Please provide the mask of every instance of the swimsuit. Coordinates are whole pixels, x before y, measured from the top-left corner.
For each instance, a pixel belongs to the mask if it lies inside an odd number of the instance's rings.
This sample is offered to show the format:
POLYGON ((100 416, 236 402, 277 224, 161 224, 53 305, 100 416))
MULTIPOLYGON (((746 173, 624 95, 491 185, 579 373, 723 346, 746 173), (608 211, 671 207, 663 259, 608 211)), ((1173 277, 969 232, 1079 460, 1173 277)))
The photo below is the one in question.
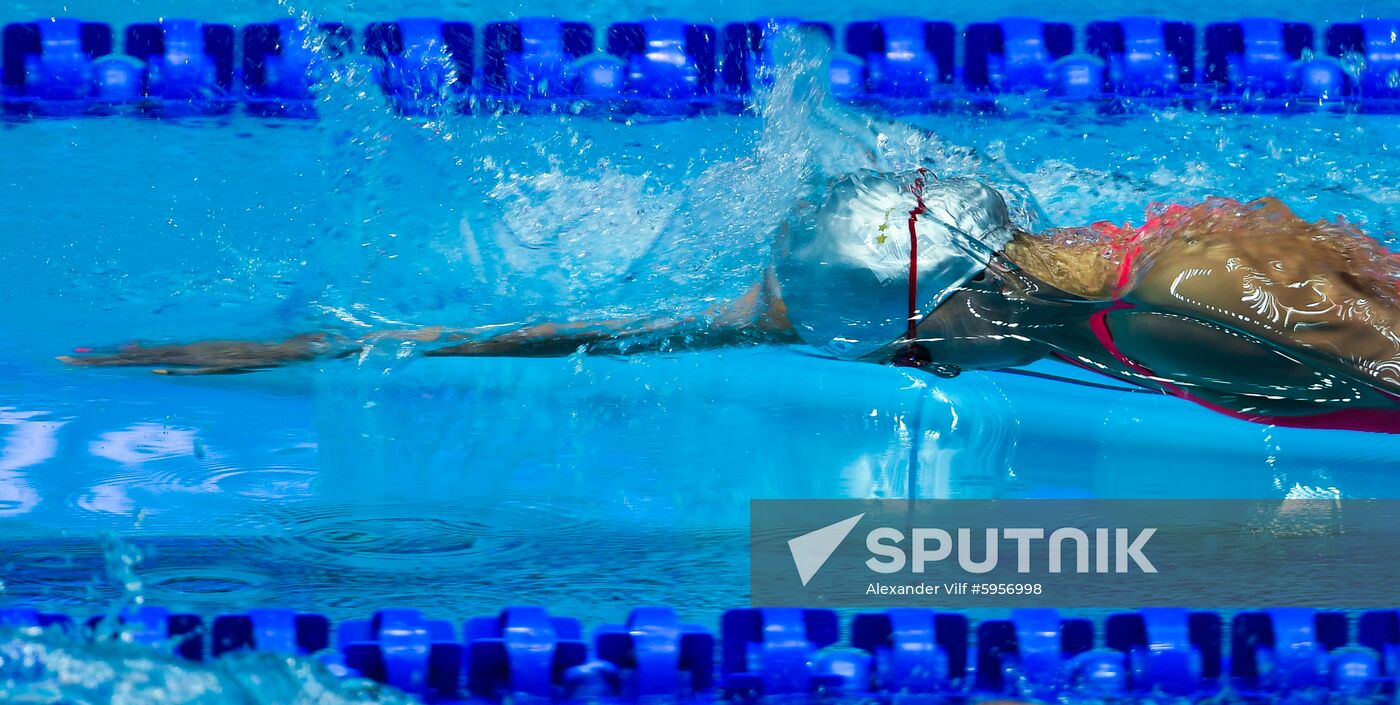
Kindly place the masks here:
MULTIPOLYGON (((1361 380, 1363 384, 1397 404, 1391 408, 1356 408, 1334 409, 1313 414, 1281 416, 1241 411, 1220 405, 1169 382, 1123 352, 1115 340, 1109 324, 1109 315, 1116 311, 1134 310, 1139 308, 1130 302, 1119 300, 1092 315, 1089 322, 1095 339, 1111 357, 1134 374, 1143 378, 1127 377, 1131 381, 1141 384, 1147 382, 1169 395, 1189 401, 1234 418, 1284 427, 1323 429, 1339 429, 1389 433, 1400 433, 1400 397, 1361 380)), ((1142 228, 1121 227, 1105 222, 1095 223, 1091 226, 1101 233, 1112 236, 1113 247, 1122 253, 1114 294, 1115 298, 1126 293, 1130 286, 1135 262, 1142 252, 1144 238, 1189 209, 1179 205, 1172 205, 1162 215, 1150 219, 1142 228)), ((1060 352, 1054 352, 1054 356, 1064 361, 1103 374, 1099 370, 1060 352)), ((1259 340, 1260 345, 1270 345, 1265 341, 1259 340)))

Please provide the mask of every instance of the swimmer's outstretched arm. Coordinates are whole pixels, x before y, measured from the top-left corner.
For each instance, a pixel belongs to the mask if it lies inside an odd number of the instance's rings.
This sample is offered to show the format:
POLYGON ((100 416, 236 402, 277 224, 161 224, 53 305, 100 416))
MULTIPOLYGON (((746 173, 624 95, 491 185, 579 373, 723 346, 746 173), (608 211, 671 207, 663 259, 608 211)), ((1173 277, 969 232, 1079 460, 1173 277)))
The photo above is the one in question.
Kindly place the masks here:
POLYGON ((149 346, 129 345, 111 353, 80 352, 56 358, 69 365, 91 367, 153 367, 156 374, 177 375, 238 374, 327 359, 350 357, 369 351, 374 345, 391 341, 429 343, 468 339, 455 345, 428 349, 423 355, 429 357, 564 357, 575 354, 622 354, 705 349, 780 341, 758 331, 688 325, 677 321, 661 320, 642 322, 605 321, 592 323, 542 324, 478 338, 463 332, 446 332, 436 328, 373 334, 355 341, 347 340, 336 341, 328 334, 304 334, 276 342, 215 340, 184 344, 149 346))
POLYGON ((57 359, 73 366, 108 367, 124 366, 153 367, 157 374, 183 375, 244 373, 327 359, 351 357, 368 352, 376 345, 409 342, 425 346, 456 342, 444 347, 428 348, 422 355, 429 357, 564 357, 580 353, 608 355, 707 349, 795 341, 791 330, 771 324, 766 317, 756 324, 742 325, 721 321, 664 318, 658 319, 616 320, 532 325, 502 333, 494 329, 455 330, 436 327, 371 333, 356 340, 328 333, 303 334, 275 342, 215 340, 184 344, 151 346, 129 345, 109 353, 91 353, 84 350, 57 359))
POLYGON ((422 354, 429 357, 564 357, 580 353, 610 355, 708 349, 749 345, 797 343, 797 338, 787 319, 783 302, 776 296, 770 281, 756 286, 737 301, 711 310, 705 317, 677 318, 663 317, 537 324, 502 332, 500 326, 469 329, 450 329, 438 326, 395 331, 378 331, 355 339, 334 333, 301 334, 276 342, 216 340, 184 344, 151 346, 129 345, 112 352, 99 353, 85 349, 57 358, 68 365, 100 367, 124 366, 153 367, 157 374, 237 374, 320 360, 364 355, 380 344, 413 343, 427 349, 422 354))

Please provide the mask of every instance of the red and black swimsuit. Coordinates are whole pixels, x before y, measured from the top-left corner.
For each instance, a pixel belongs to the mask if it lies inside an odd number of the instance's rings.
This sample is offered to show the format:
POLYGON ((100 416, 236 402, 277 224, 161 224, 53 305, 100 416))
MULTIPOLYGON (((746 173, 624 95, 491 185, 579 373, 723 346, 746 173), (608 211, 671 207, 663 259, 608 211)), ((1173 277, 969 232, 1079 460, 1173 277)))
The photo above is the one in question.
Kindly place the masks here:
MULTIPOLYGON (((1120 299, 1091 315, 1088 323, 1094 338, 1106 353, 1124 369, 1124 375, 1112 375, 1062 352, 1051 353, 1057 358, 1083 368, 1161 391, 1232 417, 1263 424, 1300 428, 1353 430, 1386 433, 1400 433, 1400 396, 1359 380, 1382 397, 1394 402, 1394 406, 1382 408, 1364 407, 1335 409, 1304 415, 1271 415, 1240 411, 1213 402, 1165 380, 1148 367, 1122 351, 1114 338, 1110 317, 1115 312, 1137 309, 1134 303, 1120 299)), ((1166 212, 1137 229, 1122 228, 1108 223, 1096 223, 1093 227, 1112 238, 1115 248, 1123 250, 1115 294, 1126 293, 1132 284, 1133 266, 1143 250, 1142 238, 1162 225, 1162 221, 1185 211, 1182 206, 1171 206, 1166 212)))

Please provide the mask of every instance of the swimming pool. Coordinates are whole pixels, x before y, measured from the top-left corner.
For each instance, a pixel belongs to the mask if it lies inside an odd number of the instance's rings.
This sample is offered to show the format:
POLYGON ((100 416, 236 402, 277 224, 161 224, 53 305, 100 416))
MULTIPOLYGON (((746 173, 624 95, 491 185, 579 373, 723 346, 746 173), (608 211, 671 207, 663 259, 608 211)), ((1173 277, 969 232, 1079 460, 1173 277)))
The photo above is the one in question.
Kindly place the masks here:
MULTIPOLYGON (((609 120, 566 115, 395 115, 368 76, 347 70, 324 87, 317 121, 229 115, 168 121, 122 117, 20 120, 0 124, 1 278, 13 294, 0 299, 0 552, 6 601, 85 616, 139 601, 207 614, 283 605, 318 611, 336 621, 363 618, 385 605, 416 606, 453 621, 528 602, 595 624, 621 621, 633 605, 675 604, 685 620, 708 624, 747 599, 748 499, 837 497, 1400 498, 1400 461, 1392 435, 1274 428, 1233 420, 1166 396, 1131 392, 1063 366, 1038 363, 1028 370, 1092 384, 1005 373, 968 373, 951 380, 768 348, 616 358, 415 360, 393 345, 365 357, 237 377, 159 378, 140 371, 69 370, 51 358, 77 346, 429 325, 483 325, 638 307, 659 298, 695 308, 727 294, 763 233, 765 200, 782 191, 785 159, 827 158, 830 138, 801 100, 770 105, 766 116, 715 114, 681 120, 609 120), (679 263, 669 289, 643 289, 626 274, 659 252, 679 263), (674 218, 720 243, 666 246, 674 218)), ((1276 194, 1307 218, 1344 217, 1392 245, 1400 218, 1400 124, 1393 116, 1346 112, 1240 114, 1170 106, 1115 114, 1008 97, 1004 114, 957 112, 886 117, 890 159, 979 174, 1029 194, 1049 224, 1141 220, 1146 204, 1276 194)), ((70 7, 71 12, 115 23, 151 19, 158 7, 70 7)), ((234 23, 287 14, 289 8, 249 4, 217 17, 234 23)), ((581 19, 601 22, 653 13, 648 6, 588 8, 581 19)), ((689 8, 688 16, 715 21, 790 9, 689 8)), ((801 14, 844 22, 883 10, 846 6, 801 14)), ((336 16, 357 24, 405 10, 359 5, 336 16)), ((1319 5, 1294 14, 1321 23, 1366 13, 1319 5)), ((228 666, 242 678, 287 667, 254 659, 228 666)), ((469 8, 421 7, 421 12, 492 20, 469 8)), ((1212 8, 1137 8, 1210 20, 1212 8)), ((50 14, 56 9, 19 2, 5 18, 50 14)), ((154 671, 175 679, 182 666, 160 662, 154 671)), ((303 698, 315 679, 294 670, 303 698)))

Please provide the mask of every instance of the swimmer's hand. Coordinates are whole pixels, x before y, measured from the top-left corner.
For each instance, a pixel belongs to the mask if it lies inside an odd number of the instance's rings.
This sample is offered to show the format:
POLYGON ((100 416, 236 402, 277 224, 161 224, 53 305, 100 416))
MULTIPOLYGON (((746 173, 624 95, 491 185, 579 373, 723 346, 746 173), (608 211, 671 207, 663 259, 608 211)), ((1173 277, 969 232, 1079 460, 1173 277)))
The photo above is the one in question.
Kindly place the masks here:
POLYGON ((68 365, 95 367, 126 366, 153 367, 156 374, 182 375, 209 374, 238 374, 330 357, 342 357, 359 351, 360 347, 338 337, 324 333, 315 333, 294 336, 278 342, 262 342, 217 340, 175 345, 143 346, 134 344, 123 347, 112 353, 91 354, 80 348, 75 355, 58 356, 58 360, 68 365))

